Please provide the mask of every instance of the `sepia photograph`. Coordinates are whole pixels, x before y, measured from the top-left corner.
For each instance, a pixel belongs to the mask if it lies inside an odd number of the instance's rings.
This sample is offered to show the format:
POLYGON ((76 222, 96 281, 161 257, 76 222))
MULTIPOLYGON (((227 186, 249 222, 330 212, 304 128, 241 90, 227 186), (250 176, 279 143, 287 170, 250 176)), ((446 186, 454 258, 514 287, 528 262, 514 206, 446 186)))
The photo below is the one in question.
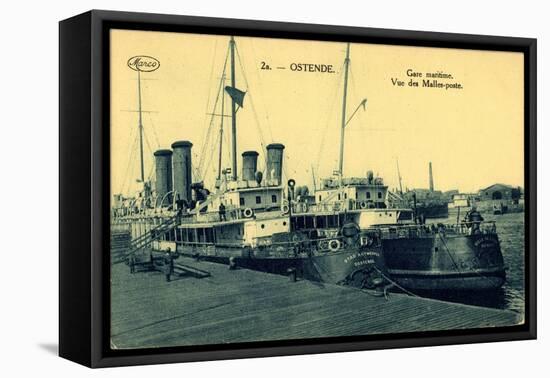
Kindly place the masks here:
POLYGON ((518 326, 525 323, 525 141, 524 54, 520 52, 172 32, 114 29, 109 30, 110 213, 110 311, 109 348, 117 350, 300 340, 518 326))

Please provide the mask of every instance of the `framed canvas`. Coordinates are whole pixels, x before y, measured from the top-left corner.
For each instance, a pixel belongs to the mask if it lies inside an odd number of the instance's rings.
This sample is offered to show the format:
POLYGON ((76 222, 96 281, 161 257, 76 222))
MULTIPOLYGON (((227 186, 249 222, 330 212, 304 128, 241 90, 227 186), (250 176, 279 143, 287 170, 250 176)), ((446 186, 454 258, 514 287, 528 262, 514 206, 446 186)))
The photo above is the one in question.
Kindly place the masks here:
POLYGON ((100 11, 92 11, 60 22, 60 314, 59 355, 90 367, 99 367, 528 339, 536 338, 536 43, 534 39, 100 11))

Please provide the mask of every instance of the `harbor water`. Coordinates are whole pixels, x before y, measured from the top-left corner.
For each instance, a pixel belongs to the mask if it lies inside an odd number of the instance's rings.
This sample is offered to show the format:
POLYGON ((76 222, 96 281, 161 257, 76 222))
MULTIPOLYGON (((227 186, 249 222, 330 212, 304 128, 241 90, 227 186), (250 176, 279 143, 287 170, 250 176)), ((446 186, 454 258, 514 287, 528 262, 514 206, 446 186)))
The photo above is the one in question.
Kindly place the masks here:
MULTIPOLYGON (((525 254, 524 249, 524 212, 517 213, 509 213, 501 215, 483 214, 485 221, 495 221, 500 242, 503 256, 506 267, 506 282, 503 287, 497 290, 482 292, 447 292, 443 294, 425 293, 416 293, 420 295, 455 302, 479 306, 512 310, 524 314, 524 258, 525 254)), ((435 219, 427 220, 427 223, 447 223, 451 221, 450 217, 449 219, 435 219)))

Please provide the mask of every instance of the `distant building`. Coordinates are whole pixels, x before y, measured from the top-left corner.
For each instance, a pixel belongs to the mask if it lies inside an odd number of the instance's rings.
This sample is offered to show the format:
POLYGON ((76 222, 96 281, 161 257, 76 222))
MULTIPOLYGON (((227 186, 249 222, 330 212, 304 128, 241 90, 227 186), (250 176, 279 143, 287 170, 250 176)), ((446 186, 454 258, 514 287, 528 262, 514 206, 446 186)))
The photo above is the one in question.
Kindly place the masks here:
POLYGON ((456 195, 460 193, 458 189, 453 189, 444 192, 443 195, 448 198, 451 199, 456 195))
POLYGON ((479 191, 479 198, 481 201, 490 200, 513 200, 518 201, 521 195, 521 189, 518 187, 513 187, 508 185, 502 184, 497 183, 490 186, 479 191))
POLYGON ((456 208, 468 208, 472 206, 472 205, 475 201, 476 195, 467 193, 457 193, 452 196, 452 200, 449 204, 449 209, 456 208))

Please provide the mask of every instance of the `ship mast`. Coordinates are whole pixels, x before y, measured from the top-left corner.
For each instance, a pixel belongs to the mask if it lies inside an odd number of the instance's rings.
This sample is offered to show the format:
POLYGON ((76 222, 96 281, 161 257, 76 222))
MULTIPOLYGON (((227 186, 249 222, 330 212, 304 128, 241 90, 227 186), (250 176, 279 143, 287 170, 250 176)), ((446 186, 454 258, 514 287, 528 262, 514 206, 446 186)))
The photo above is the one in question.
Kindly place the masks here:
POLYGON ((140 166, 141 170, 140 171, 141 175, 140 177, 141 183, 145 184, 144 169, 144 165, 143 142, 143 134, 142 111, 141 87, 140 72, 141 72, 138 68, 137 72, 138 74, 138 115, 139 113, 138 122, 139 133, 140 153, 140 166))
POLYGON ((344 147, 344 143, 346 120, 346 115, 347 93, 348 79, 350 59, 350 43, 347 43, 346 56, 344 63, 344 87, 343 92, 342 115, 340 137, 340 144, 339 167, 339 172, 341 179, 343 176, 343 169, 344 147))
MULTIPOLYGON (((236 103, 234 97, 230 96, 232 100, 231 103, 231 109, 232 131, 232 178, 235 182, 237 179, 237 159, 236 124, 236 103)), ((236 89, 235 76, 235 41, 233 36, 231 36, 230 43, 231 74, 231 87, 236 89)))
POLYGON ((221 120, 219 134, 220 142, 219 140, 219 145, 218 168, 218 180, 221 180, 222 174, 222 159, 223 137, 223 126, 225 114, 224 112, 225 96, 224 90, 225 84, 225 72, 222 77, 222 91, 221 116, 221 120))

